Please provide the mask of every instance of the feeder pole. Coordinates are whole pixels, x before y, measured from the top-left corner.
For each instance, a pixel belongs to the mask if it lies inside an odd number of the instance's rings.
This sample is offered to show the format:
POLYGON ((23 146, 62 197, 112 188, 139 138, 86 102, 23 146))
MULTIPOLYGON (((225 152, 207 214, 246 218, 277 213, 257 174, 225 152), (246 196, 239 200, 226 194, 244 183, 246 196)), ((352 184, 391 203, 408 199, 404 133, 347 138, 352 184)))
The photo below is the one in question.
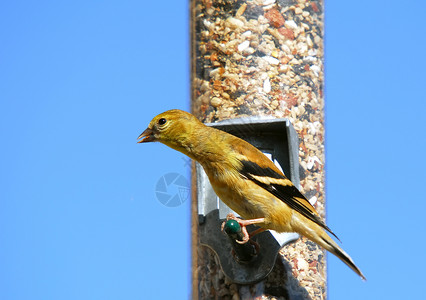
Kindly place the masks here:
MULTIPOLYGON (((299 136, 300 190, 314 206, 321 216, 325 218, 324 163, 324 110, 323 83, 324 77, 323 28, 323 1, 284 0, 191 0, 191 77, 192 111, 202 122, 213 123, 228 119, 255 116, 270 118, 288 118, 299 136)), ((195 164, 193 165, 192 190, 192 277, 194 299, 250 299, 258 297, 273 297, 281 299, 326 299, 326 258, 324 250, 304 237, 280 250, 273 270, 264 281, 250 285, 240 285, 232 282, 224 275, 213 252, 199 243, 195 164)))

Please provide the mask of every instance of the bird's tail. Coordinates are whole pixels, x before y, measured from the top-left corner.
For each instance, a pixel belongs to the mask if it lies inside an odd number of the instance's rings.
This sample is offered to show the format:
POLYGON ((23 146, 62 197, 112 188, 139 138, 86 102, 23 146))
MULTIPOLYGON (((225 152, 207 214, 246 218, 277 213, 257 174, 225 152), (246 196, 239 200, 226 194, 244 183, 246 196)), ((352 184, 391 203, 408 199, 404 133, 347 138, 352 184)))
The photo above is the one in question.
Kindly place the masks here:
POLYGON ((365 281, 366 279, 362 272, 361 271, 355 264, 351 257, 341 248, 324 232, 324 235, 327 237, 322 236, 320 237, 323 242, 324 243, 318 243, 331 253, 335 255, 336 256, 348 266, 356 273, 365 281))
POLYGON ((304 222, 298 222, 298 232, 314 242, 324 248, 328 251, 336 256, 348 266, 364 280, 367 280, 361 271, 355 264, 351 257, 341 248, 337 244, 322 228, 313 222, 304 222))

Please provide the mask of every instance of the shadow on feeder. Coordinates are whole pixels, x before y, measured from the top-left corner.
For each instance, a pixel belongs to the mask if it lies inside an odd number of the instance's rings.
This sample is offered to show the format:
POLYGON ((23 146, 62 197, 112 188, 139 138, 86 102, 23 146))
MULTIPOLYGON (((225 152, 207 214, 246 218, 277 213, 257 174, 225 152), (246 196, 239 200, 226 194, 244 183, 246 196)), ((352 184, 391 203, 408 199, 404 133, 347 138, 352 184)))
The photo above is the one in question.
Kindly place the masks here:
POLYGON ((251 261, 255 257, 256 257, 259 250, 259 245, 255 242, 251 240, 245 243, 238 243, 243 241, 244 235, 242 232, 240 224, 236 220, 230 219, 225 222, 224 227, 224 231, 227 235, 231 243, 233 251, 234 258, 241 263, 247 263, 251 261))

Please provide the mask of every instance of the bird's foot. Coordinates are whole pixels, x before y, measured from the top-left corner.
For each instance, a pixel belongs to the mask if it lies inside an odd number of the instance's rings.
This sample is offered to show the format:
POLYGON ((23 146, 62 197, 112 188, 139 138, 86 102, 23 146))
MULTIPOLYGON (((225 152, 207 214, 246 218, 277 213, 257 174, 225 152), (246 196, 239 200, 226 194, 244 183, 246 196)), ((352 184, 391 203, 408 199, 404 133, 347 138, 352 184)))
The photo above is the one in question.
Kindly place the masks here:
POLYGON ((258 229, 249 234, 246 227, 249 225, 253 224, 264 223, 264 218, 253 219, 247 220, 243 220, 239 218, 236 217, 233 213, 229 213, 226 218, 226 219, 227 220, 222 223, 221 229, 223 232, 226 221, 231 220, 236 220, 234 221, 238 222, 241 227, 241 232, 242 230, 243 237, 242 241, 236 240, 236 242, 240 244, 244 244, 248 242, 252 236, 261 232, 265 230, 266 229, 260 228, 258 229))

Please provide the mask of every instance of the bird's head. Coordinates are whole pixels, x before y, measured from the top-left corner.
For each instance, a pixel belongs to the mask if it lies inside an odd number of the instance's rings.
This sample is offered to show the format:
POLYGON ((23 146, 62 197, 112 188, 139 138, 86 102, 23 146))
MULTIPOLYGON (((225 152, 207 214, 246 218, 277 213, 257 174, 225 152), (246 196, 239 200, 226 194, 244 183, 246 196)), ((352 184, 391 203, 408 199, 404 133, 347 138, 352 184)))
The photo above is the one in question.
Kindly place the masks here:
POLYGON ((190 142, 190 135, 194 134, 194 131, 201 126, 204 126, 196 117, 189 113, 177 109, 173 109, 162 113, 154 117, 149 124, 147 129, 138 137, 138 143, 142 143, 158 141, 172 148, 188 155, 186 149, 191 147, 190 142))

